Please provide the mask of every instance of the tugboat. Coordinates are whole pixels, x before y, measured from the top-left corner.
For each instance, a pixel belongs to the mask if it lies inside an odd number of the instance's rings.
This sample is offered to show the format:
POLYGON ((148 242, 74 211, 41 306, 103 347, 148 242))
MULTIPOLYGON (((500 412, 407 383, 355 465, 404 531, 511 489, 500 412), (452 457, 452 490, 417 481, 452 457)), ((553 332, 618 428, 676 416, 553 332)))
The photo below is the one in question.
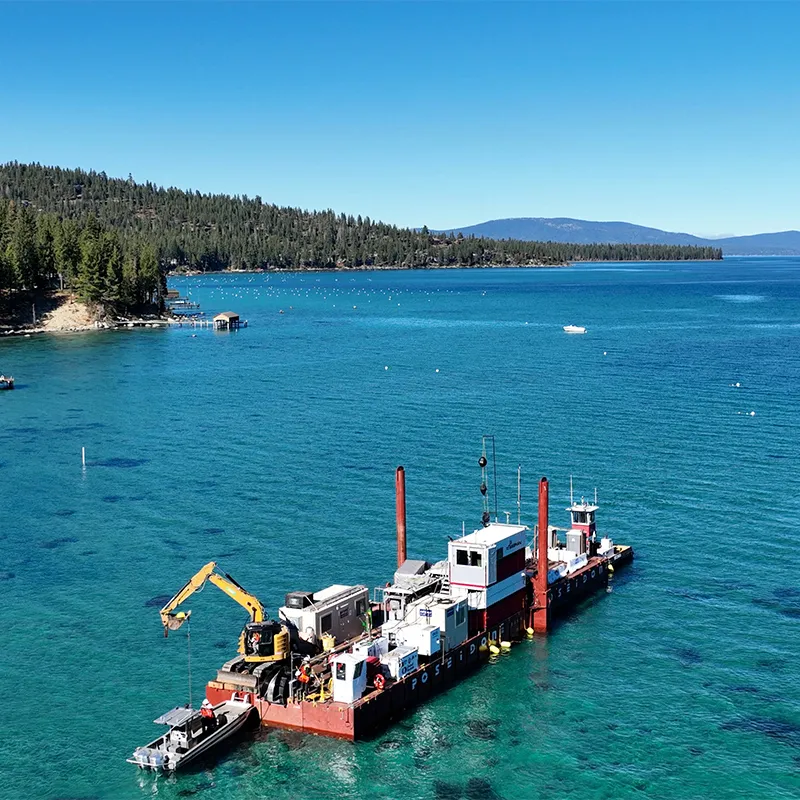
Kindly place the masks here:
POLYGON ((14 378, 10 376, 0 375, 0 390, 10 390, 14 389, 14 378))
POLYGON ((218 746, 242 728, 254 709, 247 695, 241 700, 233 698, 213 706, 204 700, 204 708, 198 711, 188 707, 177 707, 157 718, 153 723, 169 725, 169 731, 147 745, 137 748, 127 761, 144 769, 169 772, 182 768, 218 746), (206 709, 211 709, 210 715, 206 709))

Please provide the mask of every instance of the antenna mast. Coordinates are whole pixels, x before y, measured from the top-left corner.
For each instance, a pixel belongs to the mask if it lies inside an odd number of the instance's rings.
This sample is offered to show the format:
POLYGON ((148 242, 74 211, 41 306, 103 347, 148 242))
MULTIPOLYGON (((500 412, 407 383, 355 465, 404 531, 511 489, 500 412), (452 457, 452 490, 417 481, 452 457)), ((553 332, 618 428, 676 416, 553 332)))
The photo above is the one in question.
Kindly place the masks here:
POLYGON ((570 475, 570 505, 574 505, 573 492, 573 477, 574 476, 570 475))
POLYGON ((479 465, 482 471, 482 481, 480 489, 483 499, 483 508, 482 521, 485 526, 488 525, 491 519, 488 494, 487 477, 486 469, 488 464, 486 444, 487 440, 491 440, 492 446, 492 457, 494 492, 494 512, 495 522, 498 522, 498 516, 497 505, 498 501, 497 494, 497 479, 496 456, 495 437, 490 435, 484 435, 482 438, 482 454, 479 460, 479 465))
POLYGON ((518 465, 518 488, 517 505, 518 517, 517 524, 520 525, 521 523, 521 465, 518 465))

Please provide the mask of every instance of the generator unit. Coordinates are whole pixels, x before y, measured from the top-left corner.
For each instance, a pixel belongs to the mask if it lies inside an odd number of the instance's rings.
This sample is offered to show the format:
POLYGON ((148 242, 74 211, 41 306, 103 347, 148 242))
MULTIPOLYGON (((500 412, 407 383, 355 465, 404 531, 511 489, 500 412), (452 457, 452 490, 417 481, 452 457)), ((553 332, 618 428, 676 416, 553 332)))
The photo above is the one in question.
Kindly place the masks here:
POLYGON ((408 646, 400 646, 381 657, 381 663, 387 667, 392 678, 396 680, 401 680, 418 668, 418 652, 416 648, 408 646))
POLYGON ((359 586, 334 585, 315 593, 293 592, 286 595, 286 604, 279 609, 280 618, 294 626, 297 630, 301 639, 317 644, 325 633, 334 637, 336 642, 342 642, 358 636, 363 632, 369 606, 369 593, 367 587, 359 586))

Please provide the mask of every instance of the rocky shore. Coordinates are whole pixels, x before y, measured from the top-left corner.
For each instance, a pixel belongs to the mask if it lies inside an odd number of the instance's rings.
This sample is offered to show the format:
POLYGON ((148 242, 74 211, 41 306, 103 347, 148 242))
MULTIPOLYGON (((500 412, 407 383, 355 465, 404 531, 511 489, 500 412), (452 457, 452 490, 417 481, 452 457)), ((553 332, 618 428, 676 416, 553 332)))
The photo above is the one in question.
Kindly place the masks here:
POLYGON ((47 333, 72 333, 130 327, 139 324, 150 323, 157 324, 166 322, 166 317, 149 316, 145 319, 115 318, 78 300, 73 295, 59 294, 38 305, 43 308, 41 315, 34 316, 33 305, 27 315, 27 319, 17 317, 7 325, 0 324, 0 336, 28 336, 47 333))

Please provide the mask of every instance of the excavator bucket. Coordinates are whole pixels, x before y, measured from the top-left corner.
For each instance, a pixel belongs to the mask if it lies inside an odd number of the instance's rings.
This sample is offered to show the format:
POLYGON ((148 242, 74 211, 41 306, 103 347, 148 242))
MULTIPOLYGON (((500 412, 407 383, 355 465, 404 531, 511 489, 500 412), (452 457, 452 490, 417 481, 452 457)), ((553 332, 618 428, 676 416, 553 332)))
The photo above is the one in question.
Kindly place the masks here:
POLYGON ((170 614, 167 618, 166 625, 166 629, 171 630, 178 630, 183 624, 189 620, 191 612, 179 612, 176 614, 170 614))

